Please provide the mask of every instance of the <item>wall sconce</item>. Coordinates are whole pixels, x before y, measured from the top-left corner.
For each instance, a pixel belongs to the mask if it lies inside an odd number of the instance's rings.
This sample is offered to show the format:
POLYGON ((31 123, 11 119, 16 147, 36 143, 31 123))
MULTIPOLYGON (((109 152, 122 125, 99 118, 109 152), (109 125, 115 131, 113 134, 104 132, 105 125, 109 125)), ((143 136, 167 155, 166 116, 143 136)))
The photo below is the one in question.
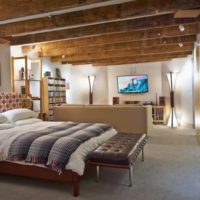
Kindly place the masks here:
POLYGON ((167 73, 167 77, 169 82, 170 88, 170 105, 171 107, 169 119, 167 125, 168 126, 173 127, 177 127, 178 125, 177 119, 176 117, 175 110, 174 95, 175 85, 177 74, 178 73, 169 72, 171 73, 167 73))
POLYGON ((88 76, 89 86, 89 104, 93 104, 93 88, 96 76, 92 75, 90 76, 88 76))

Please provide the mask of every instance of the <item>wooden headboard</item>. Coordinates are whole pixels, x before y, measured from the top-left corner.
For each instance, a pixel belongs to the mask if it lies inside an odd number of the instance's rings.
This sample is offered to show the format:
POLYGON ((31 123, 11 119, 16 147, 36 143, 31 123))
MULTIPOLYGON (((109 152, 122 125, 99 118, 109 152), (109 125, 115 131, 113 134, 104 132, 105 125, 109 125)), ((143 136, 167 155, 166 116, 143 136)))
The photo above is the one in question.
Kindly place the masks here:
POLYGON ((22 106, 22 99, 21 94, 8 92, 0 92, 0 113, 10 110, 17 108, 21 108, 22 106))

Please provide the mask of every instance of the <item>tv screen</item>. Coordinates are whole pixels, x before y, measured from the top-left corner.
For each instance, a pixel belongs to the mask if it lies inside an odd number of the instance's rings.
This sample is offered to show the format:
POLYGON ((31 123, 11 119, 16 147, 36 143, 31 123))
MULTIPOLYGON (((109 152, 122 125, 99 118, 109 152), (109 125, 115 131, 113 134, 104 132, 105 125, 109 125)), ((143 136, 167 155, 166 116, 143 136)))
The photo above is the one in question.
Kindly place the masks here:
POLYGON ((118 93, 128 94, 131 93, 144 93, 148 92, 148 76, 144 74, 145 75, 135 75, 119 76, 117 77, 118 87, 118 93))

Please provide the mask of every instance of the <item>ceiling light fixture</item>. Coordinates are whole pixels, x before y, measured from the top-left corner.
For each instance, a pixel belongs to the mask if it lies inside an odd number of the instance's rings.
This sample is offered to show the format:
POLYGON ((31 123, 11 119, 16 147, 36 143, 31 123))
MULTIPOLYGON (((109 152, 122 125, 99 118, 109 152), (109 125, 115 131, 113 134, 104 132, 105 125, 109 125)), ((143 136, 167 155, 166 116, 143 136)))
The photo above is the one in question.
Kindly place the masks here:
POLYGON ((63 60, 65 57, 65 55, 62 55, 63 60))
POLYGON ((185 31, 185 27, 183 25, 179 25, 179 29, 181 32, 185 31))
POLYGON ((183 47, 183 43, 180 42, 178 45, 180 45, 178 46, 182 48, 183 47))

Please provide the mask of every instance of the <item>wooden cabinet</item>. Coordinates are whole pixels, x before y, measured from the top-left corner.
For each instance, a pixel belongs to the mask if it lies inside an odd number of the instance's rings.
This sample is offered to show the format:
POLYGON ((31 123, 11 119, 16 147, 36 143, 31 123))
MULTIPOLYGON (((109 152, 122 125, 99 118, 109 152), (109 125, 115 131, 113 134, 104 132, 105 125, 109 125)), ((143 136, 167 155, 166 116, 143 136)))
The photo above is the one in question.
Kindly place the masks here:
POLYGON ((42 67, 41 60, 31 60, 26 57, 28 56, 23 56, 25 57, 12 57, 11 79, 12 92, 16 92, 22 94, 23 103, 23 107, 29 108, 35 111, 41 112, 42 110, 41 87, 42 67))
POLYGON ((155 106, 152 106, 153 123, 156 124, 164 124, 165 122, 165 106, 153 105, 155 106))
POLYGON ((66 103, 66 94, 65 79, 54 78, 50 77, 44 77, 43 80, 43 112, 46 113, 47 113, 47 119, 51 121, 54 120, 53 111, 53 107, 56 105, 60 105, 66 103))

